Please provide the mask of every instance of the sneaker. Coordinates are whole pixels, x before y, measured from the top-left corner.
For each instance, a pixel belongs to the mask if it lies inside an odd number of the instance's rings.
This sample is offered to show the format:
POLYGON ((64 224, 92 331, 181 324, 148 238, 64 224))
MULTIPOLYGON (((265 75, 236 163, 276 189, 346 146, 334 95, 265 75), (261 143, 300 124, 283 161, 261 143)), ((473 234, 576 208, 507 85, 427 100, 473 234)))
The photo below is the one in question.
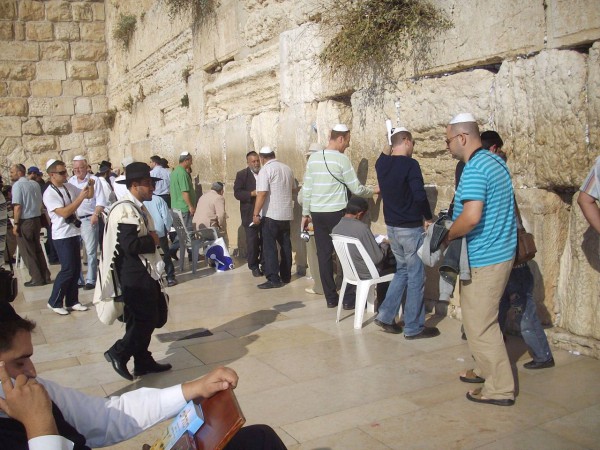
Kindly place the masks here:
POLYGON ((393 324, 388 324, 376 319, 375 319, 374 323, 378 326, 382 328, 384 332, 395 334, 399 334, 403 332, 402 326, 394 322, 393 324))
POLYGON ((167 281, 167 285, 168 287, 172 287, 178 284, 177 280, 173 278, 174 279, 168 279, 167 281))
POLYGON ((316 294, 316 292, 311 288, 305 288, 305 292, 311 294, 316 294))
POLYGON ((60 315, 69 315, 69 311, 68 311, 64 308, 60 307, 56 308, 53 307, 49 304, 47 304, 47 307, 56 313, 60 315))
POLYGON ((440 335, 440 332, 438 328, 434 327, 424 327, 422 331, 419 333, 415 335, 409 336, 405 335, 405 339, 410 340, 419 339, 430 338, 435 337, 440 335))
POLYGON ((78 311, 86 311, 90 309, 88 307, 81 304, 81 303, 77 303, 70 307, 71 310, 78 311))

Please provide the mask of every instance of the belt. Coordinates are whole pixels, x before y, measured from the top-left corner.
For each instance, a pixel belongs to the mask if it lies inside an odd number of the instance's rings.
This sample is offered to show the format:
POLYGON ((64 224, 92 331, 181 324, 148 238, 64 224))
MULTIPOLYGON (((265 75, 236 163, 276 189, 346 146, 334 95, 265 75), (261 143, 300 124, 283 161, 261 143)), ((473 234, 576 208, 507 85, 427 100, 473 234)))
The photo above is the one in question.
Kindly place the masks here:
POLYGON ((25 218, 19 219, 22 221, 30 220, 39 219, 40 217, 41 216, 37 216, 35 217, 25 218))
POLYGON ((80 220, 88 218, 94 215, 92 214, 88 215, 82 216, 79 217, 80 220))

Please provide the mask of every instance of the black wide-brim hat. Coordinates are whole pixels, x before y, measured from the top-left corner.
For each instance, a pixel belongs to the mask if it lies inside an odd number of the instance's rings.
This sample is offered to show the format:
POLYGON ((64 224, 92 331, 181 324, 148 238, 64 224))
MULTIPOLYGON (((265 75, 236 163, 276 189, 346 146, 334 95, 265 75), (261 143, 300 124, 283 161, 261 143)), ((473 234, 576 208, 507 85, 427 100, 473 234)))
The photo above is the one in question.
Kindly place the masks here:
POLYGON ((124 180, 117 180, 116 183, 125 184, 129 181, 139 180, 140 179, 149 178, 156 182, 161 181, 161 178, 153 177, 150 174, 150 168, 148 164, 141 162, 133 162, 126 166, 126 172, 124 180))

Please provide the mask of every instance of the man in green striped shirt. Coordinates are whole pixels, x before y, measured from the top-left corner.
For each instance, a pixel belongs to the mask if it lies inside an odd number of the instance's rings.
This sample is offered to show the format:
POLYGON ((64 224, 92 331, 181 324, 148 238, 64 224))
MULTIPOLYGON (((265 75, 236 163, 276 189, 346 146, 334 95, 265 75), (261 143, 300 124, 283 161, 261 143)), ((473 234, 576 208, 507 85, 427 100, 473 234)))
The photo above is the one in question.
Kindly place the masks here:
MULTIPOLYGON (((313 153, 308 160, 304 178, 303 191, 303 209, 302 228, 305 229, 308 223, 312 220, 320 274, 328 308, 337 307, 338 299, 333 271, 333 254, 334 248, 330 235, 343 216, 348 199, 348 191, 357 196, 367 198, 380 192, 378 188, 372 189, 361 185, 348 157, 344 153, 350 143, 350 132, 347 126, 343 124, 338 124, 333 127, 327 148, 322 151, 313 153)), ((345 309, 354 309, 354 303, 343 304, 345 309)))

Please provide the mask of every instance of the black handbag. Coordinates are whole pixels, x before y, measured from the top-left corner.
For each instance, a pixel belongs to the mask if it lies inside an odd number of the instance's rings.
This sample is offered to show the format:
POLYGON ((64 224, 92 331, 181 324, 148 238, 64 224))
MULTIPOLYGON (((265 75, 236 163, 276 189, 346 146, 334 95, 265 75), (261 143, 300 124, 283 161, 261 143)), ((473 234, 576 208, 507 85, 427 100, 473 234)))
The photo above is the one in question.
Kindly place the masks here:
POLYGON ((0 301, 12 302, 18 294, 18 281, 16 277, 14 277, 12 262, 9 261, 10 271, 0 267, 0 301))

